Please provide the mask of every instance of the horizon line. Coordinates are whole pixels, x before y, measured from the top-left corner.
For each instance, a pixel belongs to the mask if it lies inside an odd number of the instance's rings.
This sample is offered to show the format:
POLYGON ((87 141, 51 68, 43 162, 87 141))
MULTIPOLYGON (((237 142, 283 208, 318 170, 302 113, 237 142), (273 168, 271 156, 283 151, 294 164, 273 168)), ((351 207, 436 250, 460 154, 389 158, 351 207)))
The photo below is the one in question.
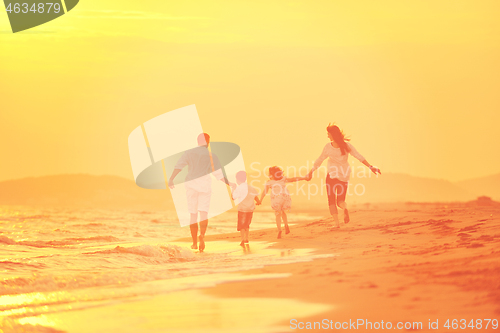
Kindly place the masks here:
MULTIPOLYGON (((0 179, 0 183, 6 182, 23 180, 33 178, 57 177, 60 176, 81 176, 104 177, 116 177, 134 182, 135 182, 132 175, 130 178, 119 175, 113 174, 95 174, 79 172, 80 173, 68 173, 50 174, 35 176, 27 176, 16 178, 4 179, 0 179)), ((496 176, 500 176, 500 172, 488 175, 469 178, 464 179, 460 180, 450 180, 445 178, 431 177, 422 176, 414 175, 408 173, 396 172, 386 172, 378 177, 383 177, 383 175, 402 175, 411 177, 416 178, 428 179, 446 181, 452 183, 459 183, 465 181, 469 181, 496 176)), ((247 172, 248 174, 252 174, 251 172, 247 172)))

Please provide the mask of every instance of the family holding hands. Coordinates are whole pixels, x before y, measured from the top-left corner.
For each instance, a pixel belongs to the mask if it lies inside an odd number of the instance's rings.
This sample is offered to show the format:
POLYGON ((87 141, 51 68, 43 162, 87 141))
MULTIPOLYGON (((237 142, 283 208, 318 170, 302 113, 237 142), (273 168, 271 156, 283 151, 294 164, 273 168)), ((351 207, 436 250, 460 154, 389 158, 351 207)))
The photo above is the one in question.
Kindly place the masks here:
MULTIPOLYGON (((247 175, 245 171, 241 171, 236 174, 237 185, 229 182, 224 176, 216 177, 233 188, 232 197, 238 204, 238 220, 237 229, 241 234, 241 245, 248 243, 249 227, 256 204, 260 205, 270 191, 271 207, 275 212, 278 239, 282 237, 282 230, 281 225, 283 220, 286 234, 290 233, 286 211, 291 209, 291 197, 286 187, 287 183, 303 180, 311 181, 314 171, 320 167, 324 160, 328 159, 327 166, 326 189, 327 190, 329 211, 332 217, 334 228, 340 228, 337 206, 343 210, 344 224, 350 221, 349 214, 345 200, 351 171, 348 161, 349 154, 357 159, 366 166, 375 174, 381 174, 381 170, 373 166, 358 152, 345 136, 338 126, 332 124, 327 127, 327 132, 330 142, 325 145, 320 155, 316 160, 312 168, 305 177, 286 177, 281 167, 275 166, 269 168, 269 179, 266 183, 264 190, 260 196, 257 190, 246 182, 247 175)), ((201 191, 198 183, 198 187, 186 188, 188 199, 188 205, 192 221, 190 225, 193 242, 192 248, 196 250, 198 228, 197 217, 200 212, 200 253, 205 249, 204 238, 208 222, 207 217, 210 200, 210 191, 201 191)), ((207 169, 207 161, 200 164, 203 160, 203 153, 191 157, 192 163, 189 163, 189 156, 181 157, 169 181, 169 187, 173 189, 173 179, 185 165, 190 165, 189 175, 195 167, 191 167, 193 163, 202 168, 207 169)), ((209 141, 209 134, 202 134, 204 140, 198 140, 200 146, 208 147, 209 141)), ((208 152, 209 160, 208 165, 219 164, 215 157, 208 152)))

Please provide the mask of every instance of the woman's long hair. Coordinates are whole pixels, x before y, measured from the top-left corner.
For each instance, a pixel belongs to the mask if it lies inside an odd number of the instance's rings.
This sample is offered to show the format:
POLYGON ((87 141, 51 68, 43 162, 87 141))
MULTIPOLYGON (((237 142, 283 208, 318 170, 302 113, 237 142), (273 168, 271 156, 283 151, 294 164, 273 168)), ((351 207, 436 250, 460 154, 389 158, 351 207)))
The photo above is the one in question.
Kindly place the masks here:
POLYGON ((332 134, 333 140, 338 145, 341 150, 342 155, 345 155, 347 151, 348 153, 350 150, 346 141, 350 141, 350 139, 345 137, 344 133, 343 132, 339 127, 334 124, 330 124, 327 128, 328 133, 332 134))
POLYGON ((269 168, 269 175, 272 179, 276 180, 280 181, 279 180, 283 179, 284 175, 283 171, 280 167, 276 166, 273 166, 269 168))

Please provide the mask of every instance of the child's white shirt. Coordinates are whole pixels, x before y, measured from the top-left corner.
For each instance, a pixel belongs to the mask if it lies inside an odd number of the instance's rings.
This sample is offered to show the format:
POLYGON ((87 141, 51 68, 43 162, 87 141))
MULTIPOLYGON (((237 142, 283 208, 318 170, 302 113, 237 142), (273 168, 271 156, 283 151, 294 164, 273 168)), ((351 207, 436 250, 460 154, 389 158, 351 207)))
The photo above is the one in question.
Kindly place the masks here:
POLYGON ((234 190, 232 195, 233 199, 238 206, 238 211, 245 212, 253 212, 255 209, 255 199, 259 194, 257 190, 245 182, 238 185, 236 189, 234 190))

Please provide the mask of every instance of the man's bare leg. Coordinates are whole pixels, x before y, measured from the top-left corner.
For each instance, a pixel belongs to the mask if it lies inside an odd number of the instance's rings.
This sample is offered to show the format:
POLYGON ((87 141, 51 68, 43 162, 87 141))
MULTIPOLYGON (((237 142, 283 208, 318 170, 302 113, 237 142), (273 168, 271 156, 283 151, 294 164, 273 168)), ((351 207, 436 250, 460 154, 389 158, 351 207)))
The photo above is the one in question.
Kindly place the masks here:
POLYGON ((190 227, 191 235, 193 243, 191 247, 192 249, 196 249, 198 248, 197 243, 198 225, 197 222, 197 215, 199 214, 190 214, 190 227))
POLYGON ((200 234, 199 238, 200 244, 199 248, 201 253, 205 248, 205 246, 204 237, 207 229, 208 223, 208 214, 209 213, 200 211, 200 218, 201 220, 199 224, 200 224, 200 234))

